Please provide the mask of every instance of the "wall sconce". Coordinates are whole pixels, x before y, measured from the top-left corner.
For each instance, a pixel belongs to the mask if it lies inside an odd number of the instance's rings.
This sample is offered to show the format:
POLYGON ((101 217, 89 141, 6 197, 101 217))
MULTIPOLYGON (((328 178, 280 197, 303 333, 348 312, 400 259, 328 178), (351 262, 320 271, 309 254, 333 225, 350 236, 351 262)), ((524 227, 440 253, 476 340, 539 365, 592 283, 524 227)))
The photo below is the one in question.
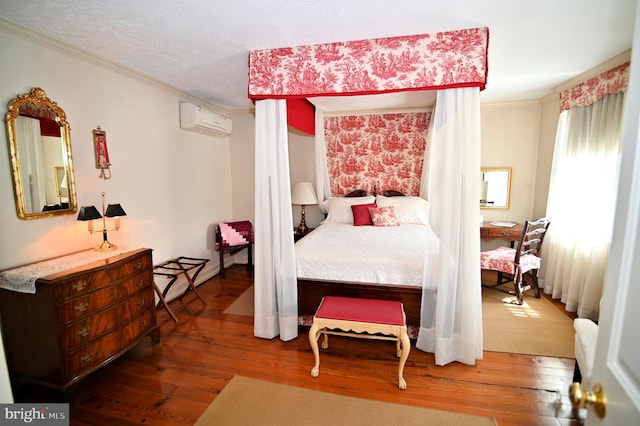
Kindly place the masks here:
POLYGON ((296 234, 305 235, 308 231, 305 219, 305 205, 315 205, 318 203, 315 191, 311 182, 299 182, 294 185, 291 198, 293 205, 301 205, 301 220, 299 225, 296 229, 296 234))
POLYGON ((117 247, 108 241, 107 236, 107 231, 118 230, 120 226, 119 217, 127 215, 120 204, 105 204, 105 193, 102 191, 102 215, 93 205, 80 207, 77 220, 82 221, 88 221, 88 229, 90 233, 99 232, 103 232, 103 243, 94 249, 98 251, 109 251, 113 250, 117 247), (102 219, 100 223, 95 220, 102 219), (110 218, 109 222, 106 218, 110 218))

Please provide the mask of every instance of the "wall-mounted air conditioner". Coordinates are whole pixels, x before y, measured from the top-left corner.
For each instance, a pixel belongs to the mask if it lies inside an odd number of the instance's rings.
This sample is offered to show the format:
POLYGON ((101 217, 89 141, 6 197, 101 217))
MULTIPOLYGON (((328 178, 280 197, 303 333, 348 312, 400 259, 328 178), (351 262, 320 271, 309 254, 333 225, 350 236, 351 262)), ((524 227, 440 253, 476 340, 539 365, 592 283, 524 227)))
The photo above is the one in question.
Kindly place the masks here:
POLYGON ((218 136, 227 136, 231 134, 232 130, 232 119, 216 112, 207 110, 197 105, 181 102, 180 105, 180 128, 211 134, 218 136))

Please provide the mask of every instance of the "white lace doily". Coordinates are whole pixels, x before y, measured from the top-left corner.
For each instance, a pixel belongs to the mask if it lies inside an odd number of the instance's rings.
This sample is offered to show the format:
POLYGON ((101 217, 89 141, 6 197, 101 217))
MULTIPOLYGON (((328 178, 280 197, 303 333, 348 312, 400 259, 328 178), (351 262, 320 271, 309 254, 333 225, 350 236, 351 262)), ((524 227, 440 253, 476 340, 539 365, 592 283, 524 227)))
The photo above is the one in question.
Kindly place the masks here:
POLYGON ((101 252, 93 250, 82 251, 77 253, 27 265, 0 272, 0 288, 6 289, 18 292, 35 294, 36 290, 35 283, 37 279, 43 277, 84 265, 93 262, 101 260, 130 251, 132 248, 119 248, 115 250, 107 252, 101 252))

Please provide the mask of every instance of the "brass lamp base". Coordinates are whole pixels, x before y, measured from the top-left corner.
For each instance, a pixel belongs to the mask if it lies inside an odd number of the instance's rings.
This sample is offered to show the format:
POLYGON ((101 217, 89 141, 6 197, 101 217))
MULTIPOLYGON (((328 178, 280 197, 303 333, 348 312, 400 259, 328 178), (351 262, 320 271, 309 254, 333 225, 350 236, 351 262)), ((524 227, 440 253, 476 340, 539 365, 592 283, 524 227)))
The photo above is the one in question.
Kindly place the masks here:
POLYGON ((299 235, 304 235, 308 232, 308 228, 306 224, 305 215, 305 205, 301 205, 301 220, 299 225, 296 229, 296 233, 299 235))
POLYGON ((106 240, 104 240, 102 244, 98 246, 97 246, 93 249, 97 251, 103 251, 101 252, 107 251, 111 251, 116 249, 117 247, 116 245, 112 244, 106 240))

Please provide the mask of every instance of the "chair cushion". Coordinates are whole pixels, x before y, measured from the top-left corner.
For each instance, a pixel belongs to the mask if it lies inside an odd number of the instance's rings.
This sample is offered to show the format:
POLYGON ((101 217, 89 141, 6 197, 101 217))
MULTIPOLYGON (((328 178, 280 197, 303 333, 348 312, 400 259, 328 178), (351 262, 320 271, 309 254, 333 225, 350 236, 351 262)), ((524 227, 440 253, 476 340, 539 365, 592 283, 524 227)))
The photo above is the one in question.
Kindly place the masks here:
MULTIPOLYGON (((494 270, 510 274, 514 273, 514 262, 516 250, 517 249, 505 247, 499 247, 493 250, 482 252, 480 256, 481 269, 494 270)), ((520 264, 522 273, 524 273, 534 269, 539 269, 541 261, 539 257, 532 255, 526 255, 520 257, 520 264)))
POLYGON ((593 371, 596 344, 598 332, 598 325, 589 319, 578 318, 574 320, 574 328, 576 332, 575 337, 575 355, 582 377, 582 383, 585 388, 591 389, 591 379, 593 371))

